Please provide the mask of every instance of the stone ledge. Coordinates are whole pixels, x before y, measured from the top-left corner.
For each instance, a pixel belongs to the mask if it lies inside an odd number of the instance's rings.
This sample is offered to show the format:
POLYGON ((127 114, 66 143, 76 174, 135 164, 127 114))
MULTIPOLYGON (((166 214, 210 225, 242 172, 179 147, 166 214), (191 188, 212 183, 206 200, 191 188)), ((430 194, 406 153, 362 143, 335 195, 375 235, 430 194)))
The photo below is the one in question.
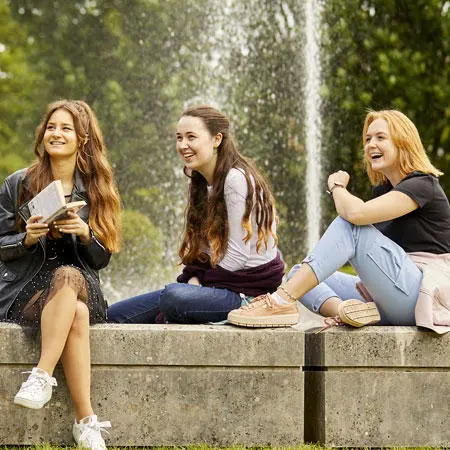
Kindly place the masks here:
POLYGON ((449 413, 450 395, 450 334, 439 336, 429 331, 420 330, 415 327, 367 327, 363 329, 335 328, 320 334, 307 333, 305 337, 306 352, 305 375, 305 441, 320 441, 323 445, 341 447, 387 447, 410 446, 450 447, 449 413))
MULTIPOLYGON (((235 444, 252 445, 293 446, 303 442, 303 414, 304 392, 303 388, 304 334, 294 329, 250 330, 226 326, 198 325, 107 325, 91 326, 92 370, 92 402, 100 420, 111 420, 113 427, 107 441, 108 445, 163 446, 197 444, 205 443, 217 446, 227 446, 235 444)), ((36 363, 39 353, 38 339, 17 325, 0 323, 0 416, 7 419, 0 421, 0 445, 30 445, 45 442, 57 444, 72 444, 71 425, 74 415, 61 367, 54 372, 59 384, 51 400, 42 410, 30 410, 13 405, 12 399, 25 376, 20 373, 36 363)))
POLYGON ((418 367, 436 368, 443 367, 448 369, 450 365, 450 333, 440 336, 433 332, 414 327, 388 326, 372 326, 359 329, 354 329, 347 327, 335 327, 319 334, 308 333, 306 337, 306 344, 308 351, 305 356, 305 365, 309 366, 324 367, 418 367))
MULTIPOLYGON (((160 365, 193 366, 302 367, 304 359, 303 353, 304 341, 303 334, 292 328, 282 329, 256 330, 219 325, 187 325, 103 324, 92 326, 90 332, 92 365, 160 365)), ((0 323, 0 360, 3 364, 8 363, 33 364, 38 360, 40 348, 39 340, 29 332, 14 324, 0 323)))
MULTIPOLYGON (((93 389, 91 398, 101 420, 112 420, 113 427, 108 443, 112 445, 155 446, 205 443, 218 446, 241 445, 295 446, 306 440, 328 446, 349 447, 424 446, 449 447, 448 406, 450 402, 450 365, 449 354, 450 334, 441 336, 412 327, 367 327, 363 329, 335 328, 316 335, 311 328, 317 325, 315 318, 293 328, 283 329, 245 329, 228 326, 198 325, 98 325, 91 328, 93 389)), ((57 368, 55 375, 59 383, 51 402, 41 410, 35 411, 15 407, 11 400, 24 377, 19 371, 29 369, 36 361, 39 354, 38 340, 15 325, 0 323, 0 415, 7 420, 0 421, 0 444, 28 445, 43 442, 71 444, 70 425, 73 413, 61 368, 57 368)))

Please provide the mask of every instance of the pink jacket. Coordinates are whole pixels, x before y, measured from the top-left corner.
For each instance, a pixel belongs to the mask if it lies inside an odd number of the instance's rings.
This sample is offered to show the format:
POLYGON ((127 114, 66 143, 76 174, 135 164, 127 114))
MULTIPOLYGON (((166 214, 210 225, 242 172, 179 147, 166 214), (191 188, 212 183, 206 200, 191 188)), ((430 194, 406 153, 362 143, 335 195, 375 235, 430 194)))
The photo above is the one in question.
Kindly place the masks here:
POLYGON ((418 298, 415 309, 415 315, 416 325, 430 329, 439 334, 443 334, 450 331, 450 253, 442 254, 435 254, 424 252, 413 252, 408 254, 423 273, 423 277, 418 298))

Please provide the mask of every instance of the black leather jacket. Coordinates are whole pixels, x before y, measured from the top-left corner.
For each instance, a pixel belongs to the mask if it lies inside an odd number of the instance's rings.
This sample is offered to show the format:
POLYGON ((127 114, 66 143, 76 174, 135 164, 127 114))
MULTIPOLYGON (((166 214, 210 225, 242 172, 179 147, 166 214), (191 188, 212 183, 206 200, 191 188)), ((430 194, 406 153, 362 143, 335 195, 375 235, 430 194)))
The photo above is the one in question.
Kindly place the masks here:
MULTIPOLYGON (((19 190, 22 184, 26 185, 26 169, 22 169, 7 177, 0 190, 0 321, 6 320, 8 311, 20 292, 33 278, 41 268, 46 258, 46 237, 41 238, 37 244, 30 248, 23 247, 23 242, 26 232, 18 233, 17 226, 17 219, 19 215, 25 221, 31 216, 26 202, 19 209, 18 204, 19 190)), ((83 245, 75 235, 71 235, 74 252, 81 265, 86 271, 92 282, 99 284, 98 270, 106 266, 110 259, 111 254, 91 232, 92 239, 89 244, 83 245)), ((89 215, 88 197, 80 174, 76 171, 72 201, 85 200, 88 204, 78 212, 80 216, 87 224, 89 215)), ((102 296, 105 310, 107 306, 102 296)))

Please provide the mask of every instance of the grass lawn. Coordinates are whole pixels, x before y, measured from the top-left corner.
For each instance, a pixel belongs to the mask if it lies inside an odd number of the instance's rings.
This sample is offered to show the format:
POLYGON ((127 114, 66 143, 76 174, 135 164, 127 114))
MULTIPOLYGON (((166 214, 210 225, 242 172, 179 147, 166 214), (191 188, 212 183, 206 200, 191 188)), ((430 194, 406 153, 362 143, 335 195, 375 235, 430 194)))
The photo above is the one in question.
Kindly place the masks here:
MULTIPOLYGON (((205 445, 195 445, 183 447, 108 447, 109 450, 117 450, 121 449, 134 450, 143 450, 147 449, 158 450, 238 450, 255 449, 262 450, 267 449, 292 450, 326 450, 329 448, 318 445, 307 444, 294 447, 248 447, 236 446, 224 448, 212 447, 205 445)), ((8 447, 6 446, 0 447, 0 450, 24 450, 28 449, 39 450, 60 450, 74 448, 72 447, 62 447, 47 445, 38 445, 33 447, 8 447)), ((430 450, 435 449, 432 447, 393 447, 392 450, 430 450)), ((383 450, 389 450, 387 447, 383 450)), ((345 450, 345 448, 341 449, 345 450)))

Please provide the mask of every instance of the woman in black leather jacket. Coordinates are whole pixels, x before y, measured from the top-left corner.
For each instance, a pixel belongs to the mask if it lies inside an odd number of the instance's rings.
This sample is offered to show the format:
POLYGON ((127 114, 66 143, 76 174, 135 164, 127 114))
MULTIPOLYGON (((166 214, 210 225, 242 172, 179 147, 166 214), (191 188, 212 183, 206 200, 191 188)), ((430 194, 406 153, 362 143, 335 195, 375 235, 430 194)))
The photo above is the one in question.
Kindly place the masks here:
POLYGON ((56 363, 61 359, 76 412, 73 434, 78 445, 88 448, 106 448, 100 432, 109 422, 99 423, 93 412, 90 399, 90 372, 89 323, 106 322, 106 303, 102 295, 97 271, 107 265, 112 252, 119 250, 120 201, 112 170, 106 158, 106 151, 96 117, 85 102, 62 100, 49 105, 43 121, 37 129, 34 149, 37 159, 28 169, 19 170, 6 179, 0 190, 0 320, 39 326, 41 331, 41 354, 39 362, 14 398, 16 404, 37 410, 50 400, 56 381, 52 376, 56 363), (61 180, 66 201, 86 200, 87 205, 77 213, 70 211, 66 217, 49 225, 38 221, 43 217, 30 215, 28 201, 55 179, 61 180))

